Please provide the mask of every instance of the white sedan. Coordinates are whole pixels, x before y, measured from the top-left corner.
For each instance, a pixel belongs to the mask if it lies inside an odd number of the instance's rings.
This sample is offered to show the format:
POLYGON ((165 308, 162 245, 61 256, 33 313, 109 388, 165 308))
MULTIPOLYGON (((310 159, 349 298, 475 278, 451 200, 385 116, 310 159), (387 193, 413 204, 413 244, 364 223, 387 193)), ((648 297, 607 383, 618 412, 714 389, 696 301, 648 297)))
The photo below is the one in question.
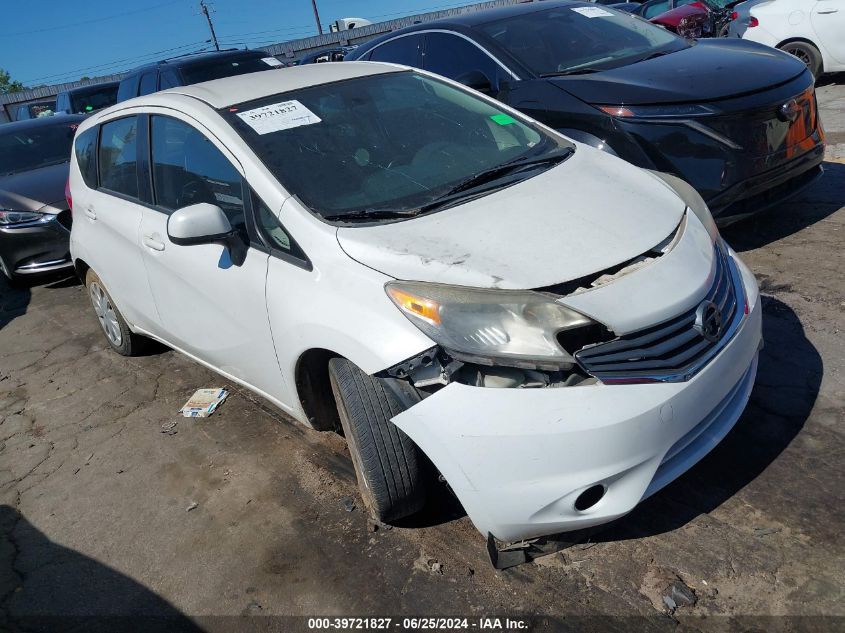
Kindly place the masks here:
POLYGON ((702 198, 681 180, 645 170, 559 135, 492 99, 437 76, 395 65, 354 62, 305 66, 175 88, 121 103, 85 120, 76 137, 70 177, 73 213, 71 253, 109 345, 119 354, 137 354, 147 339, 156 339, 266 398, 297 420, 318 430, 344 431, 365 503, 380 520, 391 521, 419 512, 425 500, 424 453, 444 476, 481 533, 509 541, 596 525, 620 517, 696 463, 724 437, 742 413, 755 378, 761 335, 761 307, 754 277, 722 239, 702 198))
POLYGON ((729 37, 739 37, 781 49, 801 59, 817 77, 822 73, 845 71, 845 0, 748 0, 735 7, 729 30, 729 37))

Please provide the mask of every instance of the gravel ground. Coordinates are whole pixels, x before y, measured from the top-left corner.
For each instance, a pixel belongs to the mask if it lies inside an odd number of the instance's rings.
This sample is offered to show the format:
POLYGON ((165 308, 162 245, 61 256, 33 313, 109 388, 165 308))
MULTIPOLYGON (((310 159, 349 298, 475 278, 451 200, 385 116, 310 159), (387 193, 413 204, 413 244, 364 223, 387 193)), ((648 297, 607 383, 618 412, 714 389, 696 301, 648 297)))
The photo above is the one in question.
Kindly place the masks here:
POLYGON ((845 76, 825 80, 818 90, 829 145, 826 176, 805 193, 768 214, 725 230, 723 234, 756 273, 763 293, 765 349, 749 407, 732 433, 693 470, 591 540, 503 572, 492 570, 482 538, 457 508, 440 507, 412 527, 373 526, 358 500, 351 464, 342 439, 302 428, 238 386, 214 416, 198 420, 177 418, 175 413, 195 388, 222 384, 220 378, 170 350, 128 360, 108 351, 81 286, 70 279, 24 290, 0 289, 0 630, 116 630, 133 621, 141 628, 218 631, 305 628, 304 621, 241 616, 539 614, 556 619, 547 627, 595 630, 672 629, 680 622, 693 630, 845 629, 845 584, 843 426, 845 422, 845 259, 845 76), (89 620, 90 615, 132 619, 89 620), (175 421, 170 434, 161 425, 175 421))

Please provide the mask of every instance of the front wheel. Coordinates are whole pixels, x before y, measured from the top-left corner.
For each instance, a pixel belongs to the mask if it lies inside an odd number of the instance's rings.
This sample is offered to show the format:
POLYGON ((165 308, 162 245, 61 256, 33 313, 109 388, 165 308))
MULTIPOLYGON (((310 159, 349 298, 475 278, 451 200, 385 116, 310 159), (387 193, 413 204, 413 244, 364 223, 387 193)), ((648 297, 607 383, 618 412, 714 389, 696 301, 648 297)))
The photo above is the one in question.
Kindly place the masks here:
POLYGON ((90 268, 86 273, 85 282, 92 305, 97 319, 111 348, 118 353, 125 356, 132 356, 141 353, 149 341, 145 337, 132 333, 127 324, 104 287, 101 280, 90 268))
POLYGON ((779 47, 782 50, 796 57, 805 63, 813 75, 816 79, 820 73, 822 65, 822 59, 819 50, 814 46, 806 42, 797 41, 795 42, 790 42, 779 47))
POLYGON ((389 420, 407 408, 397 395, 380 379, 369 376, 348 360, 341 358, 334 358, 329 361, 329 376, 341 423, 349 448, 364 503, 378 520, 389 522, 409 516, 419 511, 424 504, 425 496, 420 454, 417 447, 407 435, 389 420))

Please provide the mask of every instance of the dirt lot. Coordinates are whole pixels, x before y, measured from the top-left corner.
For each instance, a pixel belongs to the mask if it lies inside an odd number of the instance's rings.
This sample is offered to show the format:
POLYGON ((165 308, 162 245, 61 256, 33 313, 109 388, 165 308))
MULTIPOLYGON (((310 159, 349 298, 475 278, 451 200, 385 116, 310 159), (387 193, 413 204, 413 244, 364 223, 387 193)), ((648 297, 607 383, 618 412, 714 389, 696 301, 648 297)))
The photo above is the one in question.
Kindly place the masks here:
POLYGON ((539 614, 557 617, 557 628, 621 630, 673 628, 678 620, 693 628, 763 630, 793 626, 822 630, 845 629, 845 517, 843 427, 845 420, 845 264, 845 76, 825 81, 818 92, 829 143, 827 173, 811 190, 768 215, 723 231, 757 275, 763 293, 765 348, 750 405, 731 435, 696 468, 590 541, 501 573, 491 569, 483 540, 466 518, 442 508, 419 526, 374 529, 358 500, 350 461, 341 438, 304 429, 239 387, 212 418, 192 421, 174 415, 195 388, 221 384, 221 379, 170 350, 128 360, 109 351, 80 285, 71 280, 19 291, 0 285, 0 559, 0 630, 92 630, 99 622, 65 616, 168 616, 184 630, 243 630, 264 622, 269 630, 291 630, 305 622, 270 618, 232 619, 244 615, 448 615, 539 614), (760 619, 764 616, 841 616, 837 618, 760 619), (162 423, 179 420, 173 434, 162 433, 162 423), (57 621, 33 616, 64 616, 57 621))

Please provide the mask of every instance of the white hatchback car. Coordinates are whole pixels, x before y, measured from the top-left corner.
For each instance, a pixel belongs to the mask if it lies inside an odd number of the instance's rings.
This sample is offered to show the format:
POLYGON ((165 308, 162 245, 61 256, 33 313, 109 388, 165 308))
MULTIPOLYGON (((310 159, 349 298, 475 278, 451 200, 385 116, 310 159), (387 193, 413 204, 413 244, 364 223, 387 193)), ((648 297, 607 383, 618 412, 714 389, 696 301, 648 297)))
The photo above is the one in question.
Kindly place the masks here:
POLYGON ((393 520, 418 512, 424 501, 424 454, 437 466, 481 533, 509 541, 590 526, 618 518, 688 469, 718 443, 741 415, 754 381, 761 338, 761 309, 754 277, 721 238, 699 194, 679 180, 640 169, 601 151, 571 141, 495 101, 442 78, 399 66, 359 62, 305 66, 175 88, 122 103, 87 119, 77 134, 70 178, 73 205, 72 256, 110 345, 121 354, 134 354, 146 338, 156 339, 267 398, 291 416, 315 429, 344 431, 365 502, 381 520, 393 520))
POLYGON ((845 0, 748 0, 734 7, 733 19, 729 26, 729 37, 739 37, 778 48, 792 54, 805 62, 815 76, 828 72, 845 71, 845 0))

